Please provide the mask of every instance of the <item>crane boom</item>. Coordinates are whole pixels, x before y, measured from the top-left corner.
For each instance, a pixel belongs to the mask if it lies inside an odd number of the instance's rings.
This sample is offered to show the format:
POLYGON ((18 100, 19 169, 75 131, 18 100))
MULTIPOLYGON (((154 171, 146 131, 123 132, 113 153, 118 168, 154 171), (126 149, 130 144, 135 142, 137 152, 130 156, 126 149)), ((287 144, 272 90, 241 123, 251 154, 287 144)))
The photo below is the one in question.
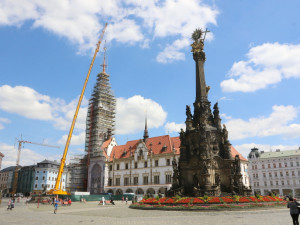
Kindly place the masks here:
POLYGON ((16 167, 14 171, 13 183, 12 194, 15 194, 17 190, 18 174, 19 169, 20 167, 19 162, 20 164, 20 158, 22 146, 23 143, 27 143, 37 145, 50 147, 55 148, 59 148, 59 146, 57 146, 45 144, 33 142, 22 140, 22 137, 21 140, 18 140, 17 138, 18 145, 18 149, 16 163, 16 167))
POLYGON ((77 117, 78 113, 82 100, 86 87, 94 62, 96 56, 99 51, 100 45, 102 41, 107 25, 107 22, 103 29, 99 39, 97 43, 94 55, 87 74, 81 93, 76 109, 71 126, 68 137, 66 143, 59 170, 54 189, 50 190, 49 194, 57 194, 65 195, 70 194, 65 191, 62 190, 60 186, 61 182, 60 183, 63 171, 65 165, 66 157, 68 150, 73 131, 77 117))

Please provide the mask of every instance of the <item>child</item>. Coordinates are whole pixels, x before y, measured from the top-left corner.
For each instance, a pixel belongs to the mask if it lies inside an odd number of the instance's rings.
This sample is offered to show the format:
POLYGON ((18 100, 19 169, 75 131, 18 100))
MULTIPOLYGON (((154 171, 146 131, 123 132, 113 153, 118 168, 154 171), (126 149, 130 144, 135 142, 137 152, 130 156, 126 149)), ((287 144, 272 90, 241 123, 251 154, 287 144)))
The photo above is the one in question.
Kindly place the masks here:
POLYGON ((11 199, 9 199, 7 209, 8 211, 10 209, 11 211, 11 199))

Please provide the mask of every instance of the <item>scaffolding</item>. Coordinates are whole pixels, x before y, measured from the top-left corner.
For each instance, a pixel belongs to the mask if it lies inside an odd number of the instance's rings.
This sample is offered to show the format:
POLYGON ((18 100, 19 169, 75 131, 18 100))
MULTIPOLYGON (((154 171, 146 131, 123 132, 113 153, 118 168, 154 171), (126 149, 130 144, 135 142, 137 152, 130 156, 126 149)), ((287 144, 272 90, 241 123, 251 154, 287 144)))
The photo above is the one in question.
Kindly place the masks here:
POLYGON ((103 71, 98 74, 96 83, 94 87, 93 92, 89 101, 86 123, 86 131, 85 150, 87 154, 87 164, 89 167, 90 157, 99 157, 103 156, 101 147, 104 141, 114 134, 115 122, 115 118, 116 100, 110 86, 109 80, 109 76, 105 70, 106 66, 105 61, 105 51, 104 54, 104 61, 102 65, 103 71))
POLYGON ((87 160, 87 156, 85 154, 81 155, 75 155, 70 158, 70 162, 68 166, 69 176, 67 179, 67 190, 70 192, 84 192, 86 191, 87 181, 86 176, 87 172, 87 168, 86 164, 87 160))

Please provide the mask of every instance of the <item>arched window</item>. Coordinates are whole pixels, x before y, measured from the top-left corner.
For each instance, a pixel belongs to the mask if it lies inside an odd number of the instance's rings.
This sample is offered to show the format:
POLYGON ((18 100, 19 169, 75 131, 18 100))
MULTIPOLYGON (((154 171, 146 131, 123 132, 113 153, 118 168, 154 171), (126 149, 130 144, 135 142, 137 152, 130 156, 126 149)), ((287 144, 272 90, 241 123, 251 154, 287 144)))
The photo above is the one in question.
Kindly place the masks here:
POLYGON ((36 177, 36 180, 38 180, 38 177, 36 177))
POLYGON ((43 176, 42 180, 45 180, 45 176, 43 176))

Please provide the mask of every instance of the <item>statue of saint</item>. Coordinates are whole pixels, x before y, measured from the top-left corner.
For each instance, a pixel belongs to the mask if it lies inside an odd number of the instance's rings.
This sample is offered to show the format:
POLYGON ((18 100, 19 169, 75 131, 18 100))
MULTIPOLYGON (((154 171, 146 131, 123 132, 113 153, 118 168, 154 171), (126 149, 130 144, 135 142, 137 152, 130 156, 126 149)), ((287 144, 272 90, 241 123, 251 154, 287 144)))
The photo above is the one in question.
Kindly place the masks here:
POLYGON ((206 162, 207 161, 203 161, 203 166, 202 170, 203 168, 203 173, 206 174, 208 174, 208 168, 206 162))
POLYGON ((187 105, 186 108, 186 113, 187 119, 192 119, 191 109, 189 105, 187 105))
POLYGON ((199 186, 199 182, 198 177, 196 173, 194 173, 193 178, 193 183, 194 187, 198 188, 199 186))
POLYGON ((240 161, 239 155, 236 155, 235 158, 235 172, 238 174, 241 172, 240 161))
POLYGON ((226 128, 226 126, 227 125, 223 124, 223 129, 224 141, 225 143, 228 142, 228 132, 226 128))
POLYGON ((217 185, 217 187, 220 183, 220 175, 217 173, 215 173, 215 185, 217 185))

